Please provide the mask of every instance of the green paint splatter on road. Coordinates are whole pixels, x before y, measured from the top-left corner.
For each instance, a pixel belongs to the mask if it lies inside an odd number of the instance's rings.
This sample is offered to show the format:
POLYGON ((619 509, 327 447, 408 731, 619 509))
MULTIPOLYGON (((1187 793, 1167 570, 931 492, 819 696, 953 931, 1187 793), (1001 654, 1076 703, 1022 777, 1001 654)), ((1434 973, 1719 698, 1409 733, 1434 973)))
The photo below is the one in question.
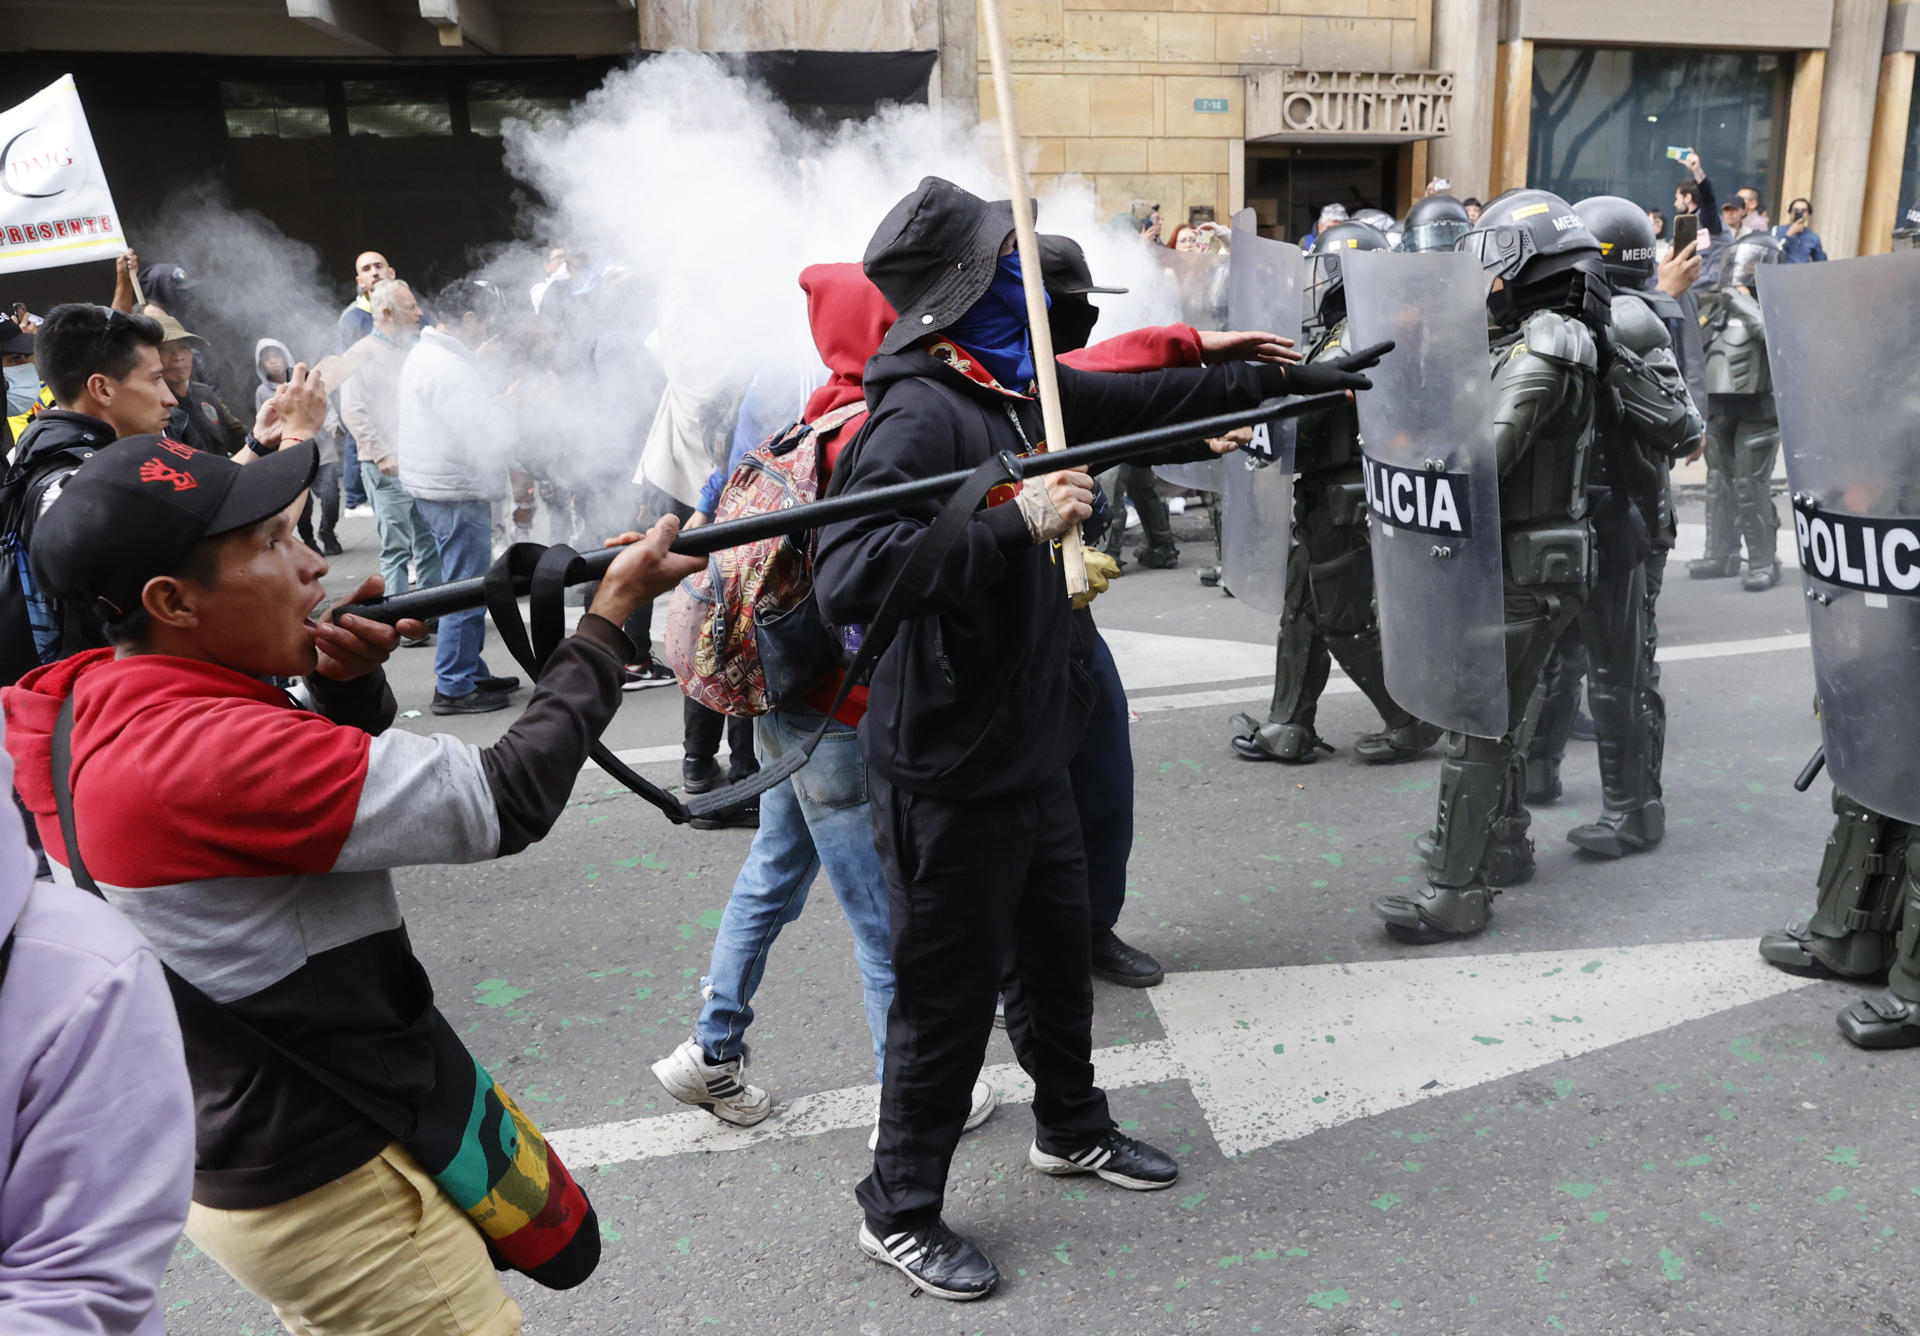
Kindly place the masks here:
POLYGON ((1852 1168, 1860 1167, 1859 1151, 1858 1147, 1840 1146, 1829 1151, 1825 1157, 1828 1162, 1852 1168))
POLYGON ((1684 1275, 1684 1260, 1669 1248, 1662 1248, 1659 1255, 1665 1277, 1670 1282, 1680 1282, 1684 1275))
POLYGON ((1344 1287, 1309 1294, 1306 1299, 1306 1303, 1311 1306, 1329 1311, 1338 1306, 1346 1306, 1352 1301, 1344 1287))
POLYGON ((1690 1157, 1679 1162, 1680 1167, 1702 1167, 1712 1163, 1712 1155, 1703 1153, 1690 1157))
POLYGON ((1584 1200, 1599 1192, 1599 1185, 1590 1183, 1576 1183, 1568 1182, 1555 1185, 1557 1190, 1564 1193, 1577 1200, 1584 1200))
POLYGON ((1764 1063, 1764 1056, 1757 1051, 1754 1039, 1747 1037, 1733 1039, 1728 1045, 1728 1050, 1732 1055, 1752 1064, 1764 1063))
POLYGON ((1197 1193, 1182 1198, 1179 1203, 1182 1209, 1190 1211, 1194 1210, 1206 1200, 1207 1193, 1197 1193))
POLYGON ((697 920, 700 926, 711 931, 717 930, 721 923, 724 912, 720 909, 708 909, 701 914, 697 920))
POLYGON ((1581 973, 1591 974, 1597 972, 1602 968, 1603 962, 1595 960, 1581 966, 1581 973))
POLYGON ((1069 1245, 1063 1243, 1055 1246, 1053 1253, 1054 1257, 1060 1264, 1070 1266, 1072 1265, 1069 1245))
POLYGON ((672 1244, 673 1252, 683 1256, 690 1254, 691 1236, 682 1236, 672 1244))
POLYGON ((1475 1043, 1485 1046, 1494 1046, 1503 1044, 1504 1041, 1498 1038, 1476 1035, 1472 1037, 1475 1043))
POLYGON ((505 1007, 522 998, 530 995, 532 990, 515 987, 502 979, 490 979, 481 981, 474 986, 477 1004, 491 1008, 505 1007))
POLYGON ((1383 1212, 1388 1212, 1394 1207, 1402 1203, 1403 1198, 1395 1194, 1388 1192, 1371 1200, 1370 1204, 1383 1212))

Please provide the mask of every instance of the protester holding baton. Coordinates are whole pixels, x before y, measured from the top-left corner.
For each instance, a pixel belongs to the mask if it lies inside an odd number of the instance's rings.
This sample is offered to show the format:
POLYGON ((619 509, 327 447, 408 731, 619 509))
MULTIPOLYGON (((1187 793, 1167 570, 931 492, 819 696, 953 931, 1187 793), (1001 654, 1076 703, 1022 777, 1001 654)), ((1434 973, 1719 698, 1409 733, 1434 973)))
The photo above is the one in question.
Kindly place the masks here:
MULTIPOLYGON (((1074 621, 1053 545, 1090 514, 1092 478, 1072 470, 997 490, 932 577, 906 591, 908 620, 876 666, 862 728, 876 841, 889 884, 895 978, 874 1170, 859 1186, 862 1249, 942 1298, 979 1299, 998 1283, 993 1263, 940 1219, 947 1170, 989 1036, 1004 973, 1009 1037, 1036 1084, 1033 1167, 1050 1174, 1090 1173, 1136 1191, 1168 1187, 1179 1173, 1171 1157, 1119 1131, 1092 1076, 1091 936, 1086 865, 1067 767, 1087 718, 1093 688, 1069 640, 1074 621)), ((1044 445, 1011 203, 990 203, 931 176, 889 213, 868 247, 863 267, 899 315, 862 381, 872 419, 835 468, 832 491, 853 494, 1044 445)), ((1368 388, 1364 361, 1315 367, 1244 363, 1123 375, 1058 371, 1063 421, 1077 439, 1251 405, 1270 395, 1368 388)), ((871 622, 940 507, 930 501, 826 527, 820 540, 815 586, 824 615, 839 626, 871 622)))

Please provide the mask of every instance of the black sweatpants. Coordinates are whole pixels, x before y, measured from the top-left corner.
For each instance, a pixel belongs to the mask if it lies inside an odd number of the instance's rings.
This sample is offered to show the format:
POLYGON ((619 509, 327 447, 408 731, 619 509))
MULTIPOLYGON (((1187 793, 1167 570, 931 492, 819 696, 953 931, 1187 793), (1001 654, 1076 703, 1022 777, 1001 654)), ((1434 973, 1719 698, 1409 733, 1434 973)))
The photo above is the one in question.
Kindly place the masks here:
POLYGON ((1113 929, 1125 902, 1127 869, 1134 833, 1135 776, 1130 744, 1128 703, 1111 650, 1096 632, 1088 668, 1097 691, 1081 745, 1070 763, 1069 771, 1086 854, 1092 925, 1097 929, 1113 929))
POLYGON ((949 1167, 992 1029, 996 996, 1005 991, 1008 1032, 1018 1059, 1035 1083, 1034 1113, 1040 1147, 1056 1155, 1078 1150, 1112 1126, 1105 1094, 1093 1082, 1091 1044, 1092 995, 1086 865, 1071 786, 1064 772, 1040 787, 997 799, 958 801, 899 791, 870 770, 868 782, 877 849, 889 884, 895 995, 890 1011, 877 1145, 872 1172, 855 1189, 868 1223, 880 1236, 932 1222, 940 1214, 949 1167))

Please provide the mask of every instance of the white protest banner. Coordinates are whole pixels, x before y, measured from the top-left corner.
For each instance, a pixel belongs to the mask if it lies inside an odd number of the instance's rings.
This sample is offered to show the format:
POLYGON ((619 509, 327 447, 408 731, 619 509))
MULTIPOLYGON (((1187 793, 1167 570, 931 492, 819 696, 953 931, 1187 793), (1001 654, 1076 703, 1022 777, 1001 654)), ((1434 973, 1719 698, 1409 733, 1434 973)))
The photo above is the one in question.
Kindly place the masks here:
POLYGON ((0 113, 0 274, 116 258, 128 248, 71 74, 63 77, 25 102, 0 113))

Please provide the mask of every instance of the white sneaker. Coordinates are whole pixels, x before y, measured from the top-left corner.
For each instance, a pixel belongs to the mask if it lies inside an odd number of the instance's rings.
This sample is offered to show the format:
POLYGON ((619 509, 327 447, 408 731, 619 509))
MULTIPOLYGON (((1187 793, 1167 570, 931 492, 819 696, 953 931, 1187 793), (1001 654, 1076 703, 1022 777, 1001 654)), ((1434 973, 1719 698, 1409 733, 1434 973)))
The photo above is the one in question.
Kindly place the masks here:
MULTIPOLYGON (((1001 1098, 997 1089, 984 1080, 977 1079, 972 1088, 969 1111, 962 1128, 963 1133, 976 1129, 986 1121, 997 1107, 1001 1098)), ((869 1150, 877 1149, 878 1127, 877 1123, 870 1133, 868 1145, 869 1150)))
POLYGON ((723 1122, 742 1127, 755 1125, 767 1118, 772 1108, 769 1093, 744 1081, 745 1055, 723 1063, 709 1064, 697 1040, 690 1038, 665 1058, 651 1065, 651 1070, 666 1092, 678 1101, 704 1109, 723 1122))

